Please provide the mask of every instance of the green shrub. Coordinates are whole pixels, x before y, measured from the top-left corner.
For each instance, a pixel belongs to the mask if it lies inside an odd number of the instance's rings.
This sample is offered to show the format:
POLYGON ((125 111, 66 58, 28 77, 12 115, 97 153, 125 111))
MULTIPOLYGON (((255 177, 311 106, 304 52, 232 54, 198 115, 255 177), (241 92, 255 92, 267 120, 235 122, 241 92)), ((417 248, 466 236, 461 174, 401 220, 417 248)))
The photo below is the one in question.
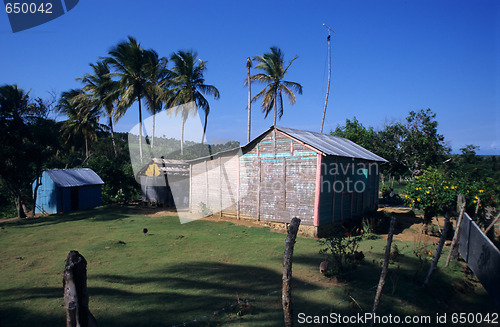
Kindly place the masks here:
POLYGON ((319 252, 321 254, 329 254, 333 259, 328 266, 328 275, 336 275, 344 272, 354 267, 355 265, 355 254, 358 250, 359 244, 362 240, 364 236, 364 232, 362 229, 356 228, 350 231, 343 226, 337 224, 334 228, 332 235, 324 239, 317 240, 320 244, 321 248, 319 252))

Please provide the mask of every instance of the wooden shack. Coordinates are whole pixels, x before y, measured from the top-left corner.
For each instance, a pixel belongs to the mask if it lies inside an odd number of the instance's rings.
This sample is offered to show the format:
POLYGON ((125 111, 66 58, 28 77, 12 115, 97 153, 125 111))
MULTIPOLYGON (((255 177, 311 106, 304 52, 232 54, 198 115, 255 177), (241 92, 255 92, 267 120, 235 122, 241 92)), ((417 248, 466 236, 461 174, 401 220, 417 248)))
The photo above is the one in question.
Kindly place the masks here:
POLYGON ((240 149, 224 152, 190 162, 190 207, 192 211, 198 210, 201 202, 207 205, 211 211, 246 219, 253 219, 273 224, 289 223, 293 217, 300 217, 302 229, 305 233, 319 237, 328 234, 333 224, 360 217, 370 211, 375 211, 378 206, 378 194, 379 164, 387 161, 347 139, 329 135, 282 127, 272 127, 240 149))
POLYGON ((87 168, 73 168, 71 169, 47 169, 42 172, 41 176, 38 177, 33 184, 33 193, 36 200, 35 213, 47 213, 52 214, 87 209, 102 205, 102 192, 101 188, 104 183, 102 179, 91 169, 87 168))
POLYGON ((141 186, 142 200, 146 202, 158 204, 164 206, 169 206, 179 208, 184 208, 188 206, 189 200, 189 166, 185 161, 160 158, 153 158, 139 173, 139 179, 141 186))

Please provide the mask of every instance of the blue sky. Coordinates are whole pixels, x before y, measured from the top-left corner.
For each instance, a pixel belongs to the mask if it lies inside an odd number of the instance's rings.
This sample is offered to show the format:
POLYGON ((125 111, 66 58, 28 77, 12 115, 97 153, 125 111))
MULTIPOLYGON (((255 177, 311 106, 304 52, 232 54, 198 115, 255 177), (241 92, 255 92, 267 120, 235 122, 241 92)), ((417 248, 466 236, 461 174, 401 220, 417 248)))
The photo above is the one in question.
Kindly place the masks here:
MULTIPOLYGON (((208 126, 209 137, 233 139, 246 143, 247 89, 242 85, 246 75, 246 57, 265 53, 273 45, 280 47, 288 60, 297 54, 299 58, 292 64, 287 79, 303 84, 304 94, 298 95, 295 106, 285 105, 285 113, 278 125, 315 131, 319 131, 327 84, 327 29, 321 24, 326 23, 337 32, 332 36, 332 83, 325 125, 326 132, 355 115, 365 126, 382 128, 385 123, 406 117, 409 111, 430 108, 437 114, 439 129, 455 152, 466 144, 480 145, 482 154, 500 154, 500 1, 492 0, 470 1, 409 0, 283 1, 126 1, 104 1, 82 0, 72 11, 48 23, 22 32, 12 33, 5 10, 0 13, 1 65, 0 85, 15 83, 35 96, 48 97, 50 91, 59 92, 81 86, 74 80, 89 71, 89 64, 106 55, 110 48, 130 35, 138 39, 145 48, 154 48, 162 57, 178 50, 195 50, 207 64, 206 82, 216 86, 221 94, 220 100, 210 100, 211 110, 208 126)), ((265 119, 258 105, 253 104, 252 136, 256 136, 272 125, 272 116, 265 119)), ((137 108, 133 107, 117 125, 118 131, 129 131, 137 122, 137 108)), ((253 89, 254 95, 261 87, 256 85, 253 89)))

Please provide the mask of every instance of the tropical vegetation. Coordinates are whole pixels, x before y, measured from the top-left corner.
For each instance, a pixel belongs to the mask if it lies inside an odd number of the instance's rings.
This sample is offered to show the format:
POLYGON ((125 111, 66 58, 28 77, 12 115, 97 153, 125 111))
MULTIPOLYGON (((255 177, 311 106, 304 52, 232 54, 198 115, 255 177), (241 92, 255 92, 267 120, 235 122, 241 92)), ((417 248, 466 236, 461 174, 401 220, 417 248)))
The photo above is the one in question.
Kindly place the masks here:
POLYGON ((253 97, 252 102, 262 98, 261 106, 266 118, 270 112, 274 110, 273 126, 276 126, 277 119, 283 117, 283 96, 287 97, 292 106, 296 101, 295 92, 302 95, 302 85, 296 82, 288 81, 284 79, 291 65, 298 57, 296 56, 285 65, 284 54, 280 48, 276 47, 271 47, 269 52, 262 55, 257 55, 252 59, 258 63, 254 68, 263 72, 254 75, 250 77, 250 82, 259 82, 265 84, 265 87, 253 97))

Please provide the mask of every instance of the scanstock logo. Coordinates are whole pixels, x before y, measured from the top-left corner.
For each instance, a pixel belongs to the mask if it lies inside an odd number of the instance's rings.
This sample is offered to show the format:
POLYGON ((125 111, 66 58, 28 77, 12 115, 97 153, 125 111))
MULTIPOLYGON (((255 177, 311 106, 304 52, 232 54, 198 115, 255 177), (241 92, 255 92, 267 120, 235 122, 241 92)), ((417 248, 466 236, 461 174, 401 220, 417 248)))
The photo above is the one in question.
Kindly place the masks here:
POLYGON ((8 16, 10 22, 11 28, 14 33, 35 27, 50 21, 63 15, 71 10, 78 4, 79 0, 29 0, 25 1, 19 0, 4 0, 5 10, 8 16))

